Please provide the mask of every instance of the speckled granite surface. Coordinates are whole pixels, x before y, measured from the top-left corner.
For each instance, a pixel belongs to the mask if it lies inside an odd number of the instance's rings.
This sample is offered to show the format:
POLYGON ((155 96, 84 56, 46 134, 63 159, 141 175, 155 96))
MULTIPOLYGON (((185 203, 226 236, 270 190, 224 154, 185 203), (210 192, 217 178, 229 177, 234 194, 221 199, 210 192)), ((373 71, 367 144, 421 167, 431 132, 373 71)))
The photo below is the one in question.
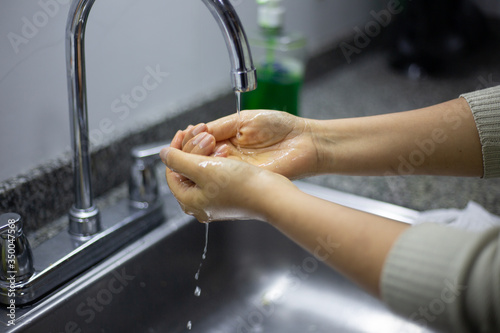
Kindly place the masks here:
MULTIPOLYGON (((470 56, 454 75, 438 78, 426 78, 415 82, 389 68, 385 54, 377 48, 364 50, 349 65, 339 49, 333 49, 313 59, 309 66, 302 101, 302 116, 319 119, 353 117, 408 110, 425 106, 458 97, 461 93, 500 83, 500 43, 495 43, 498 47, 470 56)), ((500 215, 500 179, 491 180, 438 177, 411 176, 403 177, 354 177, 331 175, 310 178, 308 181, 337 189, 419 210, 452 207, 463 208, 469 200, 474 200, 492 212, 500 215)), ((14 211, 22 214, 28 233, 37 234, 33 231, 62 218, 73 203, 71 157, 67 156, 0 184, 0 212, 14 211)), ((177 129, 182 128, 191 123, 205 122, 228 114, 234 110, 234 97, 230 94, 209 103, 166 119, 161 119, 154 127, 140 128, 107 146, 99 148, 91 153, 94 170, 94 194, 101 196, 124 184, 127 179, 130 165, 129 152, 134 145, 171 139, 177 129), (120 163, 109 163, 109 161, 120 161, 120 163)))

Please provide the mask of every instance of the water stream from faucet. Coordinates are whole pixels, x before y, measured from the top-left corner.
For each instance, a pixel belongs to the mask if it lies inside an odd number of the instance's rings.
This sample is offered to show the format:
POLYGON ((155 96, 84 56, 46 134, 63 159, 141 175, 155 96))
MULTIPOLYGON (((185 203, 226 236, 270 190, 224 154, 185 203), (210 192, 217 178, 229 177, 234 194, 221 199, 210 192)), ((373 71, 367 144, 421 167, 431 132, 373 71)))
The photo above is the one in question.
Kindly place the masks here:
POLYGON ((241 132, 241 107, 242 103, 241 98, 241 93, 240 91, 236 91, 235 93, 236 97, 236 108, 238 119, 237 126, 236 141, 237 145, 237 149, 241 152, 240 144, 241 132))

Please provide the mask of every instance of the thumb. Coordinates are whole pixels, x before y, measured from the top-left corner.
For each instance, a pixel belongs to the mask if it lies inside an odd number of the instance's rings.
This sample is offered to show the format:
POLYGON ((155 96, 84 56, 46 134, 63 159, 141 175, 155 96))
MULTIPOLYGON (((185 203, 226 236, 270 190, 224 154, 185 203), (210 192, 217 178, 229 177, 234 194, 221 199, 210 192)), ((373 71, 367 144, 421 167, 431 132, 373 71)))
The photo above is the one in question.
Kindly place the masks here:
POLYGON ((229 139, 236 136, 238 129, 238 116, 235 114, 223 117, 211 122, 207 123, 208 131, 211 134, 215 137, 216 141, 221 141, 229 139))
POLYGON ((186 153, 178 149, 170 147, 166 147, 161 150, 160 156, 164 164, 170 169, 175 172, 183 175, 193 181, 197 183, 197 177, 199 168, 199 164, 203 162, 206 158, 206 157, 198 155, 186 153))

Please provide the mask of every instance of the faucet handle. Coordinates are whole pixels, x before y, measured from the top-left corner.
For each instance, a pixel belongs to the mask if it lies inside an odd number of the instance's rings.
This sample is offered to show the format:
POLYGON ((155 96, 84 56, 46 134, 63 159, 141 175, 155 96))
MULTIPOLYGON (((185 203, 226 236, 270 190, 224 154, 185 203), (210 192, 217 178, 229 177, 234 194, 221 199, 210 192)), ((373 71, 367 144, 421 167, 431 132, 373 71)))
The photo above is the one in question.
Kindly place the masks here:
POLYGON ((23 231, 23 223, 20 215, 16 213, 8 213, 0 215, 0 253, 1 257, 0 280, 11 282, 12 275, 15 277, 15 282, 18 282, 26 280, 34 274, 33 260, 31 248, 27 238, 23 231))
POLYGON ((160 158, 159 154, 162 149, 169 146, 170 142, 166 142, 164 143, 158 143, 143 145, 135 147, 131 150, 131 155, 133 160, 129 180, 129 193, 130 205, 135 208, 142 209, 146 209, 153 203, 156 201, 159 195, 159 189, 158 180, 156 176, 155 167, 160 158))

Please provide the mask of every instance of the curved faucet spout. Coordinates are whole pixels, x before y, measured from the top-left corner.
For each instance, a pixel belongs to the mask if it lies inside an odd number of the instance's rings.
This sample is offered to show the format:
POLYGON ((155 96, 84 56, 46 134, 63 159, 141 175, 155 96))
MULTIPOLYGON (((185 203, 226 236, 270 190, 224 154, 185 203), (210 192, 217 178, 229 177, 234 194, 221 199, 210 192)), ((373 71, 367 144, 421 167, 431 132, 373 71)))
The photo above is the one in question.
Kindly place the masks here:
MULTIPOLYGON (((97 233, 100 229, 99 212, 93 203, 91 180, 90 151, 86 90, 85 52, 84 47, 85 32, 88 16, 95 0, 73 0, 70 10, 66 28, 66 58, 72 143, 73 151, 74 186, 75 202, 70 211, 70 233, 80 237, 86 237, 97 233)), ((241 23, 234 9, 229 0, 202 0, 212 13, 223 33, 229 53, 232 67, 231 73, 234 90, 243 92, 256 89, 256 71, 253 65, 247 39, 241 23)))
POLYGON ((202 0, 212 13, 225 37, 226 43, 230 57, 232 69, 232 83, 235 91, 246 92, 256 89, 257 84, 256 73, 252 60, 250 50, 245 32, 237 14, 229 0, 202 0))

